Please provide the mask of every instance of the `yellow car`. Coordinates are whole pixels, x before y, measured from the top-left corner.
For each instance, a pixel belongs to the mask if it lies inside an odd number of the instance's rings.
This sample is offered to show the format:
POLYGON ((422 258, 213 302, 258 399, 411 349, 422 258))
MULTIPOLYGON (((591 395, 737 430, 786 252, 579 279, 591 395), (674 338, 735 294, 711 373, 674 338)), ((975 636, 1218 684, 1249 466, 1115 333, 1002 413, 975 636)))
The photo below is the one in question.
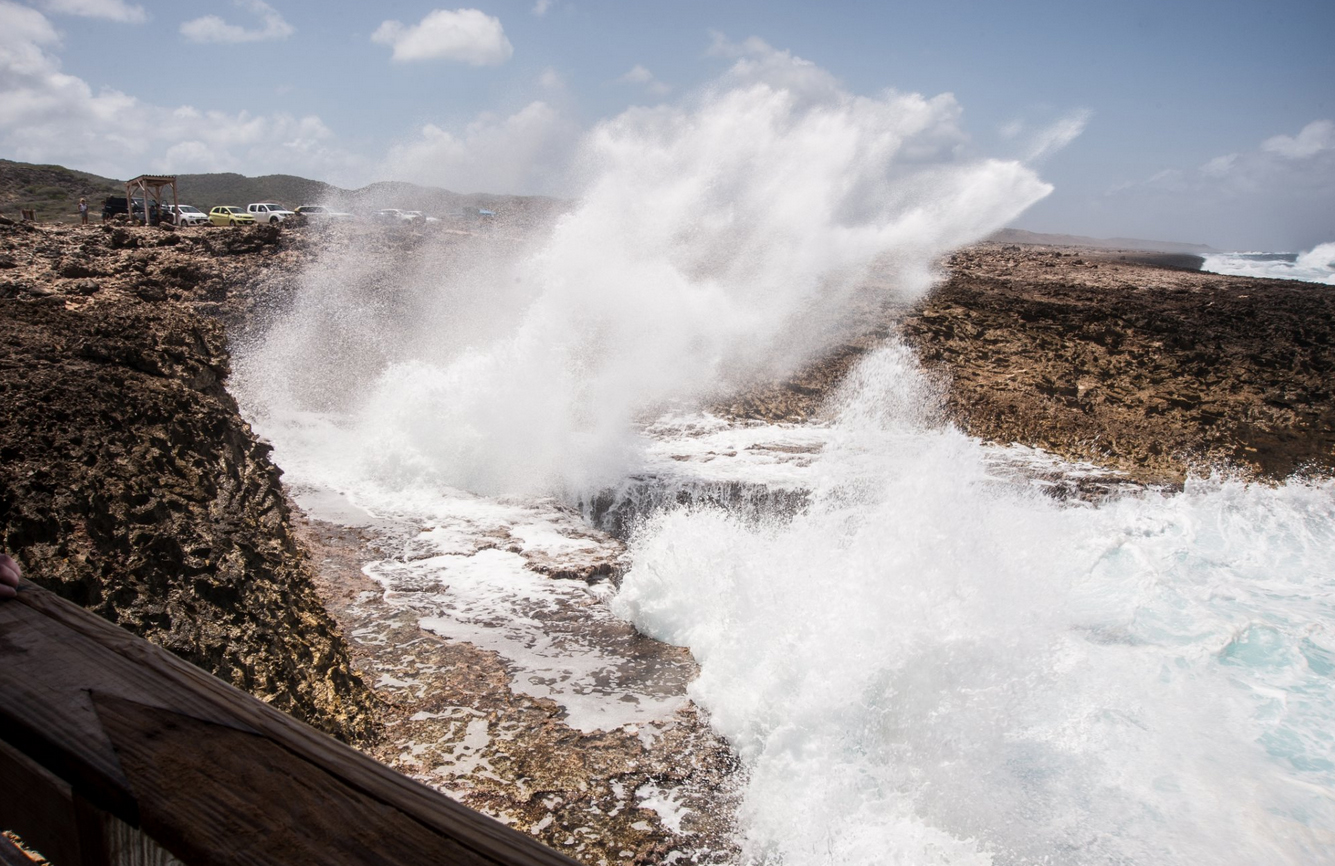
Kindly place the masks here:
POLYGON ((256 222, 254 216, 241 208, 234 206, 220 206, 212 208, 208 218, 213 225, 222 226, 250 225, 256 222))

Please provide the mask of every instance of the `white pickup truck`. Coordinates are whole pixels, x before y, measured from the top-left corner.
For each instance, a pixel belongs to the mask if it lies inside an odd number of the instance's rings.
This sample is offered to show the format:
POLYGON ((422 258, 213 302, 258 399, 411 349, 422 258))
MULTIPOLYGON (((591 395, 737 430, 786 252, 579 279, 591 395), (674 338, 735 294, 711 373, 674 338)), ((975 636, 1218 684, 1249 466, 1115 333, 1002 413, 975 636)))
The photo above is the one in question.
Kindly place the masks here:
POLYGON ((254 216, 257 223, 277 223, 295 215, 293 211, 287 209, 282 205, 274 203, 252 203, 247 206, 247 211, 254 216))

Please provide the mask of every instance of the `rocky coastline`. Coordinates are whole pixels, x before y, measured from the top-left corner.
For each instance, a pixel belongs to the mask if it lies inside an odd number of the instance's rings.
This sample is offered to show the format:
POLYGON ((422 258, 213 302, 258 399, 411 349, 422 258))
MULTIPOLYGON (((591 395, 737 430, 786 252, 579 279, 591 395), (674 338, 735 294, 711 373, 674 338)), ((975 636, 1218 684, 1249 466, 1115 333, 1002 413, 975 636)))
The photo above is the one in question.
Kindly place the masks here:
POLYGON ((970 434, 989 441, 1035 446, 1072 460, 1087 461, 1142 483, 1179 487, 1188 476, 1223 472, 1273 482, 1295 475, 1328 475, 1335 467, 1335 294, 1324 286, 1294 281, 1226 276, 1199 271, 1199 256, 1057 246, 983 243, 959 251, 941 264, 941 282, 920 301, 898 302, 889 288, 826 356, 787 379, 717 402, 716 410, 734 417, 793 422, 820 417, 826 396, 857 359, 884 340, 898 338, 915 349, 924 367, 941 382, 945 416, 970 434))
MULTIPOLYGON (((652 741, 632 730, 584 734, 565 725, 555 703, 514 693, 503 661, 494 653, 426 634, 410 609, 387 614, 362 604, 379 590, 360 569, 384 539, 307 518, 292 506, 265 444, 252 433, 227 390, 229 342, 245 334, 261 310, 286 303, 303 268, 354 229, 256 227, 246 229, 28 226, 0 219, 0 546, 17 557, 30 578, 397 767, 588 862, 659 862, 672 850, 689 850, 691 862, 729 862, 731 810, 738 779, 738 762, 691 708, 652 741), (671 828, 659 813, 637 806, 635 791, 676 789, 697 817, 671 828), (513 733, 485 754, 471 750, 469 734, 481 724, 513 733), (437 770, 484 767, 462 786, 437 770)), ((1317 285, 1201 274, 1190 256, 985 242, 943 261, 941 284, 923 299, 905 303, 870 275, 867 307, 827 355, 788 379, 717 400, 715 411, 740 419, 803 422, 821 418, 827 396, 860 357, 888 339, 904 340, 942 384, 943 412, 964 430, 987 440, 1036 446, 1141 483, 1176 486, 1191 474, 1224 471, 1266 481, 1335 469, 1335 294, 1317 285)), ((386 258, 405 255, 429 237, 383 232, 359 241, 386 258)), ((663 664, 691 665, 683 650, 655 645, 663 664)))

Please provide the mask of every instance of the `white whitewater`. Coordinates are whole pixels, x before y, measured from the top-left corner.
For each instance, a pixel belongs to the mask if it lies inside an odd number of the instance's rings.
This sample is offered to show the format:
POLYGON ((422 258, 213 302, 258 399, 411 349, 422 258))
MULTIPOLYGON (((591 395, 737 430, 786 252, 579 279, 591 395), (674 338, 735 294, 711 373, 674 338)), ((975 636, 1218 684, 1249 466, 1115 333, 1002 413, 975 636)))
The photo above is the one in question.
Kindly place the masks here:
POLYGON ((907 388, 922 387, 908 354, 889 348, 863 364, 814 473, 819 481, 811 507, 790 521, 758 524, 712 509, 666 511, 642 528, 632 549, 634 566, 613 606, 652 636, 691 647, 703 670, 689 691, 751 767, 745 818, 751 855, 784 864, 847 863, 1293 864, 1327 862, 1335 851, 1335 753, 1335 486, 1292 483, 1273 489, 1220 480, 1194 482, 1182 495, 1145 494, 1086 508, 1059 504, 1028 485, 998 483, 985 448, 949 428, 923 426, 901 412, 907 388))
POLYGON ((1335 286, 1335 242, 1318 245, 1309 251, 1301 253, 1233 252, 1206 255, 1202 270, 1221 274, 1265 278, 1295 280, 1335 286))
POLYGON ((390 604, 410 604, 438 634, 483 643, 512 661, 516 687, 558 700, 583 730, 654 720, 675 707, 681 684, 631 693, 619 685, 616 652, 552 624, 590 598, 579 583, 535 577, 529 564, 596 553, 601 541, 561 504, 646 485, 729 484, 802 495, 806 508, 766 517, 764 495, 746 509, 663 507, 638 526, 620 595, 587 611, 598 632, 615 612, 649 634, 690 648, 702 670, 688 692, 742 756, 750 772, 742 822, 748 858, 767 863, 1129 864, 1310 863, 1335 860, 1335 572, 1335 488, 1326 483, 1251 486, 1224 479, 1197 480, 1180 494, 1144 493, 1090 505, 1060 504, 1005 468, 1035 455, 987 448, 934 419, 935 393, 904 350, 891 346, 867 359, 845 387, 834 423, 810 428, 734 426, 690 412, 691 401, 808 361, 860 304, 872 262, 909 298, 927 289, 939 255, 1002 226, 1049 190, 1024 164, 961 158, 967 147, 951 97, 851 96, 813 65, 757 44, 712 90, 681 106, 634 110, 595 129, 585 151, 586 188, 578 206, 533 244, 428 245, 411 261, 382 261, 362 250, 332 250, 310 268, 294 303, 237 356, 237 393, 295 488, 318 506, 334 493, 403 528, 403 550, 370 568, 390 604))

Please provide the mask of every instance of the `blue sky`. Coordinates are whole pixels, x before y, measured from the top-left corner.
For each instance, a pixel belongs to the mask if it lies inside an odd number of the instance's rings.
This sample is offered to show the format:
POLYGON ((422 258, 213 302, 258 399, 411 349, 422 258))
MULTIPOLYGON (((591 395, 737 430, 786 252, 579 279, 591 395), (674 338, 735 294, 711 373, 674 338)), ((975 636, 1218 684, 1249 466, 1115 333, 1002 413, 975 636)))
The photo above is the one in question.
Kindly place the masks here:
POLYGON ((1335 7, 1332 2, 847 2, 617 2, 521 0, 450 5, 392 0, 371 4, 305 0, 0 0, 0 156, 127 177, 144 171, 292 173, 352 186, 395 177, 465 191, 569 194, 565 168, 585 131, 633 106, 688 102, 752 49, 791 53, 826 71, 850 94, 876 96, 887 90, 952 95, 961 110, 959 159, 1014 158, 1029 161, 1056 190, 1013 224, 1032 230, 1205 242, 1220 248, 1304 249, 1335 238, 1335 7))

